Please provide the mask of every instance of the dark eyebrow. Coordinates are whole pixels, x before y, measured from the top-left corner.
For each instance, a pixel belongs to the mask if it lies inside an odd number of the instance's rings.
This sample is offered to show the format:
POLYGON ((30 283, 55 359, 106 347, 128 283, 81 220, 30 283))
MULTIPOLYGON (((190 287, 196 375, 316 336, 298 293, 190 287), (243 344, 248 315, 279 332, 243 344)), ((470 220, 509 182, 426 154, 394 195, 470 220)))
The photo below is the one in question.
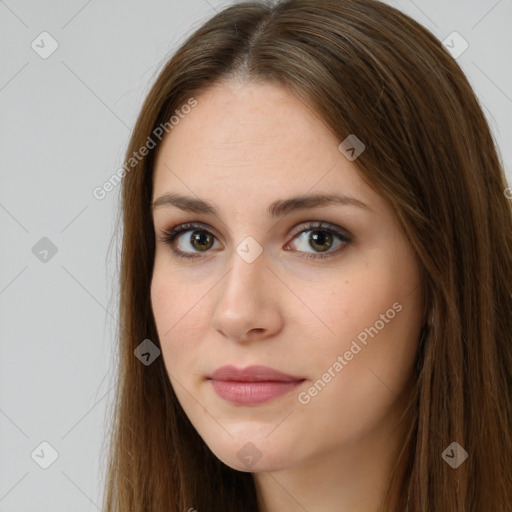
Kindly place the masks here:
MULTIPOLYGON (((297 196, 282 200, 278 200, 271 204, 268 210, 270 217, 281 217, 293 211, 298 210, 327 206, 333 204, 352 206, 358 207, 373 212, 371 208, 361 201, 355 198, 338 194, 331 193, 329 194, 317 194, 302 196, 297 196)), ((181 195, 174 193, 169 193, 160 197, 151 204, 152 210, 164 206, 174 206, 183 210, 198 213, 208 214, 218 216, 218 212, 214 205, 210 203, 194 197, 181 195)))

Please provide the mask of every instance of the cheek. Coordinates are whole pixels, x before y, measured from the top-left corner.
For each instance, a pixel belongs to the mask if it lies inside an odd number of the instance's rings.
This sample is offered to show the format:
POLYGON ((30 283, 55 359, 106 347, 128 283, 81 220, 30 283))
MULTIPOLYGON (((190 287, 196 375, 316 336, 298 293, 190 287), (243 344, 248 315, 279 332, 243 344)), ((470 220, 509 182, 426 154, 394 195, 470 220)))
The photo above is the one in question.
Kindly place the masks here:
POLYGON ((150 293, 151 297, 151 305, 158 333, 162 344, 164 341, 164 333, 172 327, 175 314, 176 314, 176 306, 177 302, 173 292, 176 289, 171 280, 165 280, 159 271, 155 269, 151 283, 150 293))
POLYGON ((207 299, 198 287, 190 286, 176 281, 176 277, 171 278, 155 268, 155 270, 151 284, 151 303, 156 326, 162 350, 162 354, 168 372, 173 375, 181 374, 193 365, 193 358, 196 346, 200 343, 202 328, 204 324, 204 318, 200 318, 201 313, 204 309, 204 301, 207 299))
POLYGON ((207 298, 204 293, 209 289, 204 281, 185 278, 185 273, 168 265, 156 262, 151 283, 151 303, 157 326, 160 332, 166 333, 172 328, 169 335, 180 329, 182 325, 190 323, 190 318, 198 314, 207 298))
POLYGON ((325 417, 326 429, 334 438, 344 431, 349 439, 371 429, 394 407, 395 402, 408 385, 414 366, 421 325, 421 307, 420 295, 404 291, 401 285, 384 273, 376 274, 365 273, 365 280, 342 279, 329 293, 309 295, 310 304, 317 304, 322 319, 334 333, 316 343, 314 351, 310 350, 311 386, 305 390, 307 396, 302 395, 302 399, 311 401, 303 410, 311 417, 325 417), (329 417, 324 416, 328 409, 329 417))
POLYGON ((415 355, 421 327, 421 317, 422 305, 418 289, 411 293, 415 280, 397 280, 389 271, 383 272, 366 268, 361 272, 352 272, 350 276, 330 283, 328 287, 312 287, 310 283, 302 292, 311 308, 317 315, 316 327, 311 323, 311 328, 317 330, 317 336, 323 339, 315 351, 317 363, 316 368, 317 372, 325 372, 335 363, 338 357, 347 353, 347 364, 343 369, 343 373, 353 379, 368 378, 368 367, 378 369, 391 379, 394 372, 408 370, 412 365, 415 355), (365 367, 365 372, 361 372, 361 367, 365 367), (320 332, 326 334, 318 336, 320 332))
POLYGON ((370 272, 365 267, 364 271, 352 270, 336 281, 331 280, 318 287, 312 287, 310 283, 302 292, 302 296, 307 297, 307 303, 326 327, 332 339, 336 340, 336 344, 343 344, 355 337, 366 328, 372 326, 399 298, 400 293, 395 284, 385 277, 386 273, 370 272))

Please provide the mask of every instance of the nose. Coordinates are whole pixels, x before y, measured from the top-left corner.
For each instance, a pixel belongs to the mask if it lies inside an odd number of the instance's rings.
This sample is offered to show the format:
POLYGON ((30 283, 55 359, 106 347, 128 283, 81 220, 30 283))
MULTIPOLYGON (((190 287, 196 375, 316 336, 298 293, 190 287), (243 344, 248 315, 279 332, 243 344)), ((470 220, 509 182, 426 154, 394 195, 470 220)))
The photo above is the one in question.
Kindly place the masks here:
POLYGON ((211 321, 211 327, 226 338, 241 343, 268 338, 277 334, 283 328, 283 317, 279 300, 282 284, 272 271, 267 267, 268 263, 264 252, 255 260, 248 264, 235 250, 230 261, 232 265, 230 270, 216 287, 218 295, 213 306, 211 321))

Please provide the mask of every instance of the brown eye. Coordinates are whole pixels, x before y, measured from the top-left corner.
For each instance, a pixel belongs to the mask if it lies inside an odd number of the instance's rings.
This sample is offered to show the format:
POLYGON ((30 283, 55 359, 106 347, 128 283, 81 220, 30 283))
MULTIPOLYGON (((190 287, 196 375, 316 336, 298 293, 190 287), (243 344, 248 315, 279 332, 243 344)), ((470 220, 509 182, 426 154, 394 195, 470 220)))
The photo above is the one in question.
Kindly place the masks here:
POLYGON ((208 229, 201 224, 195 223, 187 223, 176 226, 169 230, 164 229, 159 240, 171 246, 172 251, 178 256, 184 258, 202 258, 201 253, 207 253, 214 245, 216 238, 208 229))
POLYGON ((339 252, 352 241, 348 232, 345 232, 336 226, 321 222, 317 222, 299 226, 293 230, 298 235, 287 245, 286 250, 290 247, 295 251, 302 254, 301 258, 310 259, 320 259, 336 255, 339 252))
POLYGON ((317 231, 312 231, 308 241, 311 246, 316 250, 320 252, 327 251, 332 246, 333 242, 333 237, 331 233, 324 231, 319 230, 317 231))
POLYGON ((213 246, 213 236, 209 233, 205 231, 201 230, 202 231, 193 231, 190 237, 190 243, 192 247, 200 251, 207 250, 213 246))
MULTIPOLYGON (((288 251, 292 248, 293 252, 302 253, 300 257, 306 259, 321 259, 335 255, 352 242, 352 237, 349 232, 329 223, 317 222, 311 222, 299 226, 294 229, 295 238, 283 248, 288 251)), ((216 242, 216 236, 209 231, 208 226, 201 223, 185 223, 168 230, 163 230, 159 240, 171 246, 172 250, 176 256, 183 258, 202 258, 201 253, 207 254, 216 242)))

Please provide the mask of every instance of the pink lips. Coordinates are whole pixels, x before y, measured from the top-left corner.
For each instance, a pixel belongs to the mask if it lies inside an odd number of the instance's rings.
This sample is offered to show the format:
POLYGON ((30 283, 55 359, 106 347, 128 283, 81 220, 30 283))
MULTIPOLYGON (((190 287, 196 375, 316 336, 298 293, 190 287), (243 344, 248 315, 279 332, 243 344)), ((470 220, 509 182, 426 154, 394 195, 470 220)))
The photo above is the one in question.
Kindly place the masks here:
POLYGON ((263 403, 290 392, 306 379, 286 374, 265 366, 251 366, 244 369, 238 369, 231 365, 227 365, 219 368, 208 377, 216 393, 222 398, 233 403, 243 405, 254 405, 263 403))

